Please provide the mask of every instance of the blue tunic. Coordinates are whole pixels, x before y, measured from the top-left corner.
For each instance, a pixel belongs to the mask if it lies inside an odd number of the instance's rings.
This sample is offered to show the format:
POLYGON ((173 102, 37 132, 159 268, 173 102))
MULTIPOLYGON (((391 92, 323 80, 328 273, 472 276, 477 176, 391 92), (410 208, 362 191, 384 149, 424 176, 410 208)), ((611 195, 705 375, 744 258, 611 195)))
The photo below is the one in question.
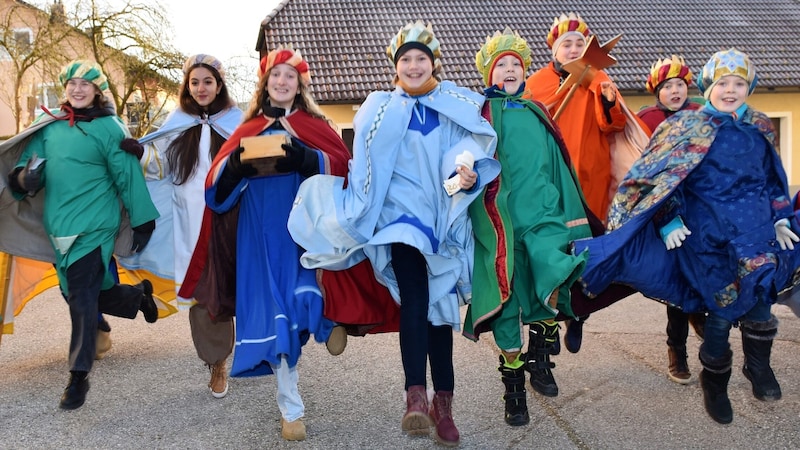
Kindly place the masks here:
POLYGON ((231 371, 232 376, 252 376, 272 374, 269 364, 279 364, 281 355, 285 355, 290 366, 295 366, 301 354, 301 348, 313 334, 317 342, 326 342, 334 323, 323 317, 323 300, 316 281, 316 272, 299 266, 301 250, 290 237, 286 224, 298 187, 303 179, 296 171, 285 174, 243 179, 237 188, 221 203, 215 202, 216 185, 206 191, 206 203, 214 212, 224 213, 240 202, 236 249, 236 330, 235 351, 231 371))
POLYGON ((398 87, 394 92, 373 92, 364 102, 354 120, 356 134, 346 189, 345 178, 321 175, 309 178, 301 186, 288 223, 289 229, 296 242, 306 250, 301 259, 303 267, 339 270, 349 268, 368 257, 379 282, 386 285, 395 300, 401 302, 391 263, 391 243, 403 243, 416 248, 424 255, 428 268, 430 305, 428 320, 435 325, 448 325, 460 330, 459 300, 466 301, 471 297, 471 273, 473 261, 472 227, 465 210, 485 185, 499 174, 499 163, 492 158, 497 136, 489 123, 479 115, 483 97, 446 81, 424 96, 411 97, 398 87), (472 153, 479 178, 472 190, 448 196, 442 186, 443 182, 455 173, 455 157, 465 151, 472 153))

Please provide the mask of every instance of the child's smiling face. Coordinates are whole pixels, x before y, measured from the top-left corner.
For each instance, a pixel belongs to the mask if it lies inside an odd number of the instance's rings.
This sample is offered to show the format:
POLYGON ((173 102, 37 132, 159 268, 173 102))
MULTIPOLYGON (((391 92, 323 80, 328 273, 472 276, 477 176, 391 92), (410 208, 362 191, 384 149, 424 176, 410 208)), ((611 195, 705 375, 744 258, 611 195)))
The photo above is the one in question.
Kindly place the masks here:
POLYGON ((422 87, 433 75, 434 66, 433 62, 427 54, 421 50, 412 47, 398 58, 396 65, 396 72, 399 79, 410 89, 417 89, 422 87))
POLYGON ((509 93, 513 94, 517 92, 524 81, 524 71, 522 61, 513 55, 505 55, 497 60, 492 71, 491 84, 500 87, 509 93))
POLYGON ((717 81, 712 88, 708 99, 712 105, 721 112, 732 113, 744 104, 748 95, 749 85, 746 80, 736 75, 725 75, 717 81))

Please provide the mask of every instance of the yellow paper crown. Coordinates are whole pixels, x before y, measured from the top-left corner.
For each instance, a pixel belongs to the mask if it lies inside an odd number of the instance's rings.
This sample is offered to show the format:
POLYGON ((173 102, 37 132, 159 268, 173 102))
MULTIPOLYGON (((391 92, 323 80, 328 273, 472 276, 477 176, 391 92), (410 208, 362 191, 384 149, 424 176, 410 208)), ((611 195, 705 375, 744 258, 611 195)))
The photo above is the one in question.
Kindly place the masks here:
POLYGON ((567 15, 562 14, 560 17, 555 18, 553 23, 547 36, 547 41, 548 47, 555 50, 554 44, 567 33, 572 32, 578 33, 587 38, 590 32, 589 28, 585 21, 578 15, 572 12, 567 15))
POLYGON ((483 78, 484 84, 488 86, 490 82, 491 74, 497 59, 507 54, 513 54, 519 58, 523 66, 523 71, 527 70, 531 63, 531 51, 526 41, 516 32, 507 27, 503 32, 496 31, 493 36, 487 36, 486 41, 479 51, 476 54, 475 60, 476 66, 483 78))
POLYGON ((663 82, 672 78, 681 78, 686 82, 687 86, 691 85, 693 74, 685 62, 683 57, 672 54, 671 58, 659 59, 652 65, 646 81, 646 89, 651 93, 655 93, 657 87, 663 82))

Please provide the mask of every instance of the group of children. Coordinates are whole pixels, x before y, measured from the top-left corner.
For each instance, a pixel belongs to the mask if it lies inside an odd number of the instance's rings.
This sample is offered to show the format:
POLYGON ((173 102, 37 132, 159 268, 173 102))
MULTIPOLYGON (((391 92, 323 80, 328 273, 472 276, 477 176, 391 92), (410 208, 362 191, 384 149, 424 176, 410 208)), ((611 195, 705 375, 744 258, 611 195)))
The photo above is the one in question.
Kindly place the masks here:
MULTIPOLYGON (((690 380, 685 343, 690 321, 702 335, 700 379, 707 413, 720 424, 733 421, 726 386, 731 373, 730 327, 741 328, 745 358, 743 370, 759 400, 778 400, 782 392, 768 361, 778 321, 769 311, 778 294, 795 282, 800 264, 796 223, 771 121, 745 103, 758 81, 751 60, 735 49, 713 54, 697 83, 706 100, 704 105, 687 100, 693 74, 680 57, 655 62, 645 85, 657 98, 656 106, 632 115, 612 81, 602 71, 576 86, 571 96, 558 89, 571 74, 563 66, 582 56, 591 32, 579 15, 558 16, 546 37, 554 61, 526 79, 532 53, 526 41, 510 28, 489 37, 475 56, 476 67, 486 87, 483 96, 442 79, 441 49, 431 27, 419 21, 405 25, 390 42, 386 53, 395 70, 393 92, 372 92, 356 113, 352 156, 310 95, 310 69, 298 50, 278 47, 261 60, 258 86, 244 115, 229 101, 222 64, 210 55, 194 55, 185 64, 180 106, 157 133, 121 146, 123 131, 105 139, 105 158, 124 168, 127 182, 105 188, 126 200, 129 186, 143 186, 135 159, 143 166, 162 221, 171 217, 174 240, 146 247, 155 213, 148 195, 131 194, 143 205, 123 201, 139 234, 133 238, 136 255, 121 262, 175 278, 179 296, 191 310, 192 335, 199 355, 213 371, 209 389, 216 398, 227 394, 226 361, 235 341, 232 376, 276 374, 283 438, 305 439, 304 408, 297 386, 300 349, 312 336, 336 354, 343 351, 347 336, 398 330, 407 403, 400 427, 410 435, 433 433, 438 443, 456 447, 461 440, 451 410, 454 390, 453 331, 461 329, 460 306, 468 304, 463 334, 473 340, 490 330, 500 350, 499 369, 505 389, 505 421, 513 427, 529 423, 524 374, 529 372, 531 388, 548 397, 559 394, 550 357, 561 350, 557 320, 570 319, 565 345, 572 352, 579 350, 585 311, 576 305, 622 284, 668 305, 669 377, 682 384, 690 380), (271 134, 285 135, 284 156, 268 176, 242 158, 241 138, 271 134), (635 162, 622 154, 643 145, 635 136, 653 136, 635 162), (428 398, 427 366, 433 382, 433 397, 428 398)), ((110 220, 102 242, 77 255, 73 230, 59 231, 46 221, 59 266, 65 268, 61 287, 71 304, 98 310, 98 292, 107 270, 117 222, 110 220)), ((28 145, 8 183, 19 198, 35 194, 44 184, 59 183, 45 198, 87 186, 63 176, 57 151, 36 140, 28 145), (37 153, 50 161, 37 173, 28 161, 37 153)), ((70 96, 72 84, 93 83, 91 93, 99 97, 98 77, 79 70, 63 77, 68 94, 60 127, 71 132, 103 115, 83 112, 82 98, 70 96)), ((96 323, 87 313, 73 321, 73 349, 96 323)), ((81 406, 89 382, 67 390, 65 409, 81 406)), ((149 321, 152 301, 146 285, 133 296, 149 321)), ((75 369, 86 379, 86 365, 75 369)))

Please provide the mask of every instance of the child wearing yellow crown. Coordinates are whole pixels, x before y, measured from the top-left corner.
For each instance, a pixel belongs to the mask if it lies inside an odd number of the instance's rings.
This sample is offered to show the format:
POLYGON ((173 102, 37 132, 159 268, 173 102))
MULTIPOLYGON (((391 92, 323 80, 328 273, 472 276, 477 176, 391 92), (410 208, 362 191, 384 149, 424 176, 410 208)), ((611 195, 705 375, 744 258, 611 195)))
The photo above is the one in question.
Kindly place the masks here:
POLYGON ((609 211, 608 234, 591 240, 576 241, 574 252, 589 250, 590 257, 581 280, 588 293, 601 292, 611 281, 630 285, 648 297, 661 300, 690 312, 708 311, 699 357, 703 368, 700 377, 706 411, 715 421, 725 424, 734 420, 727 389, 732 369, 732 353, 729 342, 730 328, 735 325, 740 329, 744 356, 743 373, 751 383, 754 397, 767 402, 781 399, 781 389, 770 365, 770 354, 778 323, 770 308, 780 292, 792 287, 800 272, 800 247, 796 247, 798 225, 792 210, 785 172, 780 162, 774 128, 770 118, 745 103, 758 82, 753 64, 747 55, 735 49, 715 53, 704 67, 698 85, 708 102, 700 111, 681 111, 657 129, 644 155, 637 161, 621 184, 609 211))
POLYGON ((577 279, 585 264, 586 255, 573 256, 566 251, 570 241, 591 236, 587 215, 591 215, 583 197, 560 132, 542 105, 524 98, 525 73, 531 61, 531 51, 524 39, 510 29, 489 38, 476 55, 476 65, 483 78, 487 100, 482 111, 498 133, 497 158, 503 169, 499 177, 490 183, 478 200, 469 207, 476 239, 473 278, 473 296, 465 320, 465 336, 476 340, 481 332, 491 330, 501 351, 499 371, 505 387, 505 421, 514 427, 529 423, 525 387, 525 370, 529 370, 531 386, 542 395, 557 396, 558 388, 551 371, 550 355, 559 329, 554 317, 560 312, 570 315, 570 287, 577 279), (529 343, 527 356, 521 352, 524 324, 529 324, 529 343))
MULTIPOLYGON (((679 111, 700 109, 702 105, 690 99, 688 94, 694 75, 681 56, 673 55, 669 58, 659 59, 652 65, 645 84, 646 89, 656 97, 656 104, 641 110, 637 114, 647 126, 649 134, 656 130, 658 126, 679 111)), ((675 307, 667 306, 667 325, 666 329, 668 350, 668 375, 671 380, 680 384, 688 384, 691 380, 686 347, 689 325, 691 323, 698 337, 702 339, 705 314, 701 312, 688 314, 675 307)))

